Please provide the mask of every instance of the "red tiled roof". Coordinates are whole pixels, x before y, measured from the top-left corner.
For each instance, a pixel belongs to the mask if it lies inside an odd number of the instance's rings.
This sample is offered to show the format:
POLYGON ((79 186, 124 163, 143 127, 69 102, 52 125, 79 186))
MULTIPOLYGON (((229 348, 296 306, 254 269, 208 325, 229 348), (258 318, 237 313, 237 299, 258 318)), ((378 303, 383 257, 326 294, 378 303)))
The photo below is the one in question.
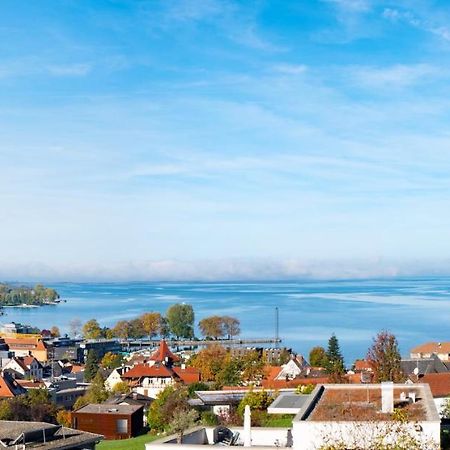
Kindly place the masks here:
POLYGON ((163 377, 167 377, 174 378, 174 373, 170 369, 163 365, 156 365, 150 366, 146 364, 138 364, 133 367, 127 372, 123 376, 123 378, 132 379, 146 377, 156 377, 160 378, 163 377))
POLYGON ((363 370, 371 371, 373 370, 372 366, 369 361, 365 360, 357 359, 354 364, 355 368, 355 371, 365 371, 363 370))
POLYGON ((419 383, 428 383, 430 387, 433 397, 445 397, 450 396, 450 372, 446 373, 432 373, 426 374, 419 378, 419 383))
POLYGON ((265 371, 267 380, 274 380, 279 374, 282 369, 282 367, 278 366, 266 366, 265 371))
POLYGON ((18 338, 4 337, 5 343, 12 349, 16 348, 17 349, 43 350, 46 350, 46 347, 43 341, 39 338, 18 338))
POLYGON ((70 369, 70 373, 79 373, 85 370, 85 366, 83 365, 79 365, 73 364, 70 369))
POLYGON ((430 342, 414 347, 411 351, 411 353, 450 353, 450 342, 441 342, 443 343, 435 342, 430 342))
POLYGON ((173 369, 172 369, 181 380, 182 381, 186 384, 190 384, 194 383, 199 382, 201 378, 199 370, 195 368, 191 367, 187 367, 183 369, 179 367, 173 367, 173 369))
POLYGON ((9 398, 14 397, 25 392, 23 388, 20 387, 16 381, 11 378, 4 376, 0 376, 0 398, 9 398))
POLYGON ((165 340, 161 340, 160 343, 158 350, 157 350, 151 355, 150 360, 157 362, 164 362, 168 357, 172 362, 176 362, 180 361, 180 358, 171 352, 165 340))
POLYGON ((17 384, 24 388, 32 389, 35 388, 37 389, 42 388, 46 388, 46 387, 45 383, 41 381, 25 380, 16 380, 17 384))

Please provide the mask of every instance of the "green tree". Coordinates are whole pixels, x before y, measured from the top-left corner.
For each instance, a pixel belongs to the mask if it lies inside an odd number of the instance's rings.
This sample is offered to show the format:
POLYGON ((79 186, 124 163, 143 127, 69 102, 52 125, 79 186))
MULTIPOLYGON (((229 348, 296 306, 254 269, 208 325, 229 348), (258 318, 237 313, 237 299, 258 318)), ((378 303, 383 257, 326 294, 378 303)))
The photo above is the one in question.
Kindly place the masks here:
POLYGON ((95 376, 98 370, 98 366, 99 360, 98 356, 95 350, 91 349, 88 352, 86 359, 84 375, 84 378, 86 382, 90 382, 95 376))
POLYGON ((327 369, 328 375, 329 373, 330 382, 339 383, 343 381, 343 376, 345 372, 344 364, 344 360, 340 349, 339 342, 335 334, 333 333, 328 342, 328 348, 326 354, 328 360, 327 369))
POLYGON ((326 368, 328 365, 328 359, 327 354, 324 348, 320 346, 316 346, 311 349, 309 356, 309 362, 311 366, 315 367, 319 367, 326 368))
POLYGON ((102 330, 99 324, 96 319, 91 319, 85 323, 82 329, 83 337, 86 339, 98 339, 102 337, 102 330))
POLYGON ((123 357, 122 355, 110 352, 107 352, 103 357, 100 363, 101 366, 106 369, 113 369, 117 368, 121 366, 123 362, 123 357))
POLYGON ((255 350, 245 353, 242 359, 242 369, 241 378, 242 382, 249 383, 249 382, 258 384, 264 377, 266 364, 265 360, 260 353, 255 350))
POLYGON ((397 340, 395 336, 387 331, 381 331, 373 340, 373 344, 369 349, 367 355, 367 359, 370 363, 374 372, 374 381, 377 382, 389 381, 400 382, 404 379, 400 364, 401 358, 397 340))
POLYGON ((199 417, 198 412, 192 409, 186 410, 183 408, 178 408, 173 411, 172 417, 169 423, 169 427, 168 428, 171 433, 175 433, 177 436, 177 444, 181 444, 183 437, 185 431, 193 426, 199 417))
POLYGON ((158 394, 156 398, 151 404, 148 413, 148 424, 153 431, 159 432, 163 432, 167 424, 163 409, 170 396, 175 392, 175 388, 172 386, 168 386, 162 391, 158 394))
POLYGON ((255 391, 251 390, 247 392, 239 404, 237 411, 241 418, 244 414, 245 406, 249 405, 252 411, 255 410, 266 411, 275 398, 264 389, 259 391, 255 391))
POLYGON ((166 314, 167 319, 170 330, 177 338, 193 338, 194 334, 193 330, 194 320, 194 313, 192 305, 186 304, 175 304, 170 306, 166 314))
POLYGON ((114 394, 126 394, 130 392, 131 390, 129 384, 123 381, 116 383, 113 387, 111 391, 114 394))

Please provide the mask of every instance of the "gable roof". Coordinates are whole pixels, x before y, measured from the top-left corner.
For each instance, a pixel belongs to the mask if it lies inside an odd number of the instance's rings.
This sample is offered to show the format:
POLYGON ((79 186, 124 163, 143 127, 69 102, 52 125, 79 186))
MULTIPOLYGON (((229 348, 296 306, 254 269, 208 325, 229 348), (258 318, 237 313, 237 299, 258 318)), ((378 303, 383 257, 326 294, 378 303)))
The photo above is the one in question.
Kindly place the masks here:
POLYGON ((173 367, 172 369, 179 378, 186 384, 190 384, 194 383, 199 382, 201 378, 201 374, 199 370, 195 368, 191 367, 182 368, 178 367, 173 367))
POLYGON ((160 343, 159 348, 150 356, 150 360, 155 362, 159 362, 161 363, 165 362, 167 358, 173 362, 177 362, 181 359, 176 355, 171 352, 165 340, 161 340, 160 343))
POLYGON ((444 353, 450 353, 450 342, 428 342, 415 347, 409 352, 412 353, 426 353, 424 354, 433 353, 439 354, 444 353))
POLYGON ((415 369, 418 369, 420 375, 431 373, 445 373, 450 371, 450 364, 443 362, 436 354, 432 354, 430 358, 402 359, 400 363, 403 372, 407 375, 413 374, 415 369))
POLYGON ((146 364, 138 364, 122 375, 122 377, 128 379, 137 379, 145 377, 166 378, 174 378, 174 372, 170 370, 170 369, 163 365, 156 365, 150 366, 146 364))
POLYGON ((0 376, 0 398, 11 398, 26 392, 16 381, 6 374, 2 375, 4 376, 0 376))

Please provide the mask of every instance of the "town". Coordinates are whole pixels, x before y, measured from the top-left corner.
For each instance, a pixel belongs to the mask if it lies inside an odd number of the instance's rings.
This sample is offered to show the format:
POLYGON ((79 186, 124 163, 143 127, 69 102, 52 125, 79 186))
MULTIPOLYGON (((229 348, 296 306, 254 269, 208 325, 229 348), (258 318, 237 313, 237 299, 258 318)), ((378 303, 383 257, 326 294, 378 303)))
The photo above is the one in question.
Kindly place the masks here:
POLYGON ((245 345, 238 318, 212 315, 197 323, 204 339, 194 337, 194 313, 191 305, 176 304, 169 307, 165 317, 155 312, 148 312, 130 321, 121 320, 112 328, 102 328, 94 318, 83 324, 74 319, 71 325, 71 334, 62 336, 56 325, 45 331, 17 323, 5 323, 0 330, 0 440, 7 446, 32 444, 38 448, 103 449, 116 448, 167 449, 169 445, 198 444, 292 447, 297 450, 352 448, 391 448, 392 442, 403 441, 396 448, 448 448, 450 423, 450 342, 418 343, 407 358, 401 358, 395 336, 383 330, 368 345, 367 354, 345 366, 337 335, 331 334, 327 348, 315 345, 306 356, 282 346, 279 340, 271 347, 245 345), (180 345, 182 339, 190 339, 196 347, 180 345), (140 340, 140 348, 129 346, 140 340))

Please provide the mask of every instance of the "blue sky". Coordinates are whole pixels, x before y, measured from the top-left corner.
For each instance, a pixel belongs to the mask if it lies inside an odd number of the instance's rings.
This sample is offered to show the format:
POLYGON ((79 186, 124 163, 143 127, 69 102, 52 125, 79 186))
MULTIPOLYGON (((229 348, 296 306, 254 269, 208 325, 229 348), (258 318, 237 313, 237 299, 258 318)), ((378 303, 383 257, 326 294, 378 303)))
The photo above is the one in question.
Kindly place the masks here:
POLYGON ((3 0, 0 6, 0 194, 2 209, 0 278, 17 279, 215 279, 244 278, 341 277, 450 272, 450 4, 444 1, 312 0, 281 1, 159 0, 136 1, 38 0, 22 2, 3 0))

